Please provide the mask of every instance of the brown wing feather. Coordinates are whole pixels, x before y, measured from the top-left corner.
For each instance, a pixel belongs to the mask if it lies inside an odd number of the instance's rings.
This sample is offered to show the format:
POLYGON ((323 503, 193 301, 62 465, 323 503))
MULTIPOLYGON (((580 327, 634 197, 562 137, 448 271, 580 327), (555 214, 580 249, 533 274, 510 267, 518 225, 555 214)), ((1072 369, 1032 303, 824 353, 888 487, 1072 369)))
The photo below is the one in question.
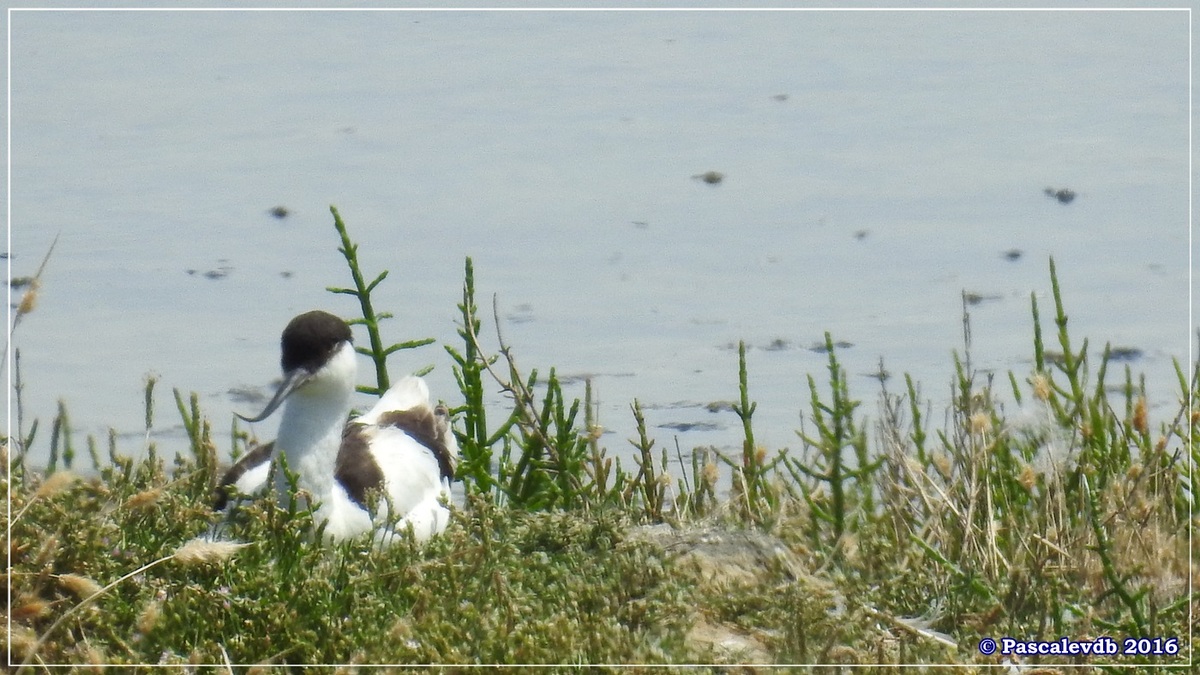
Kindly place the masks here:
POLYGON ((377 423, 381 426, 392 426, 402 430, 432 452, 438 463, 441 477, 453 481, 456 461, 446 442, 446 434, 450 433, 448 415, 444 406, 438 406, 437 412, 423 405, 409 410, 399 411, 389 411, 381 414, 377 423))
POLYGON ((348 424, 344 430, 342 443, 335 464, 335 478, 344 488, 351 499, 365 509, 370 510, 368 493, 382 489, 384 481, 383 472, 371 455, 368 447, 369 443, 364 432, 364 424, 348 424))
POLYGON ((222 510, 228 502, 231 490, 230 486, 234 485, 246 472, 263 462, 270 460, 274 446, 274 441, 261 445, 259 445, 237 461, 224 475, 219 483, 212 492, 211 499, 214 510, 222 510))
MULTIPOLYGON (((440 476, 453 481, 456 460, 446 441, 450 432, 448 409, 439 405, 436 410, 421 406, 402 411, 389 411, 379 415, 377 426, 392 426, 402 431, 431 451, 438 463, 440 476)), ((352 423, 346 426, 335 467, 335 477, 343 486, 352 500, 369 510, 369 491, 383 489, 384 477, 382 471, 371 455, 368 446, 369 442, 364 432, 365 425, 352 423)))

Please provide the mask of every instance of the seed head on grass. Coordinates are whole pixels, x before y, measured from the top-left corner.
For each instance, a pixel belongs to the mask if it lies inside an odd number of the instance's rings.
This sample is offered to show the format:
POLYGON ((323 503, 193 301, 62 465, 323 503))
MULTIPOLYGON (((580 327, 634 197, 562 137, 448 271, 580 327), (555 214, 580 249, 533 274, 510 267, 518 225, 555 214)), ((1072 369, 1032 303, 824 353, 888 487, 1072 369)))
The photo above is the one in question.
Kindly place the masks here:
POLYGON ((1135 462, 1129 466, 1126 475, 1127 480, 1131 482, 1136 482, 1142 474, 1144 469, 1141 463, 1135 462))
POLYGON ((70 573, 58 575, 58 581, 61 586, 79 598, 84 599, 99 592, 102 587, 90 578, 78 574, 70 573))
POLYGON ((1033 488, 1036 484, 1037 480, 1037 473, 1031 465, 1025 463, 1017 479, 1018 481, 1027 492, 1032 492, 1033 488))
POLYGON ((87 642, 79 646, 79 655, 84 663, 93 667, 86 672, 103 672, 103 666, 108 660, 102 650, 89 642, 87 642))
POLYGON ((147 490, 145 490, 134 495, 125 502, 124 507, 131 510, 139 510, 151 506, 158 501, 161 496, 163 491, 161 487, 158 487, 147 490))
POLYGON ((1149 430, 1148 426, 1146 401, 1144 397, 1140 397, 1135 403, 1132 424, 1134 430, 1141 434, 1146 434, 1149 430))
POLYGON ((69 471, 64 470, 53 473, 38 487, 35 493, 35 498, 45 498, 52 497, 64 491, 79 479, 79 476, 69 471))
POLYGON ((173 555, 174 559, 185 566, 206 564, 223 562, 231 557, 239 550, 249 544, 231 541, 211 540, 203 538, 195 538, 182 545, 173 555))
POLYGON ((161 615, 162 603, 159 599, 154 599, 149 602, 138 615, 136 625, 138 631, 142 634, 147 634, 151 632, 157 623, 161 615))
POLYGON ((31 313, 36 308, 37 296, 40 285, 39 280, 35 279, 30 282, 28 289, 25 292, 18 306, 17 315, 20 316, 31 313))
MULTIPOLYGON (((50 609, 49 603, 39 598, 30 595, 14 598, 11 618, 15 621, 25 621, 35 619, 47 615, 50 609)), ((12 629, 16 630, 15 624, 12 629)))
POLYGON ((9 636, 10 644, 14 657, 18 658, 22 658, 26 657, 37 642, 37 635, 31 628, 13 624, 9 636))
POLYGON ((992 429, 992 421, 988 413, 980 411, 972 414, 969 420, 969 424, 972 434, 982 437, 989 433, 992 429))
POLYGON ((857 563, 860 559, 859 554, 860 550, 858 537, 851 533, 845 532, 839 541, 843 558, 848 562, 852 564, 857 563))
POLYGON ((768 451, 766 447, 761 445, 756 446, 754 455, 756 464, 761 466, 761 465, 765 464, 767 457, 767 453, 768 451))
POLYGON ((46 565, 56 556, 59 551, 59 542, 57 536, 51 535, 47 539, 43 540, 33 560, 34 567, 41 567, 46 565))
POLYGON ((952 476, 953 466, 952 458, 946 453, 940 452, 933 456, 933 463, 935 467, 944 479, 948 479, 952 476))
POLYGON ((1045 401, 1049 400, 1051 393, 1051 388, 1049 380, 1043 373, 1037 373, 1031 379, 1034 397, 1041 401, 1045 401))
POLYGON ((859 664, 868 662, 852 647, 847 645, 836 645, 828 650, 828 661, 832 663, 849 664, 859 664))
POLYGON ((18 305, 9 334, 11 336, 22 318, 36 309, 41 276, 44 271, 60 235, 56 235, 40 265, 36 273, 30 281, 29 286, 18 305))

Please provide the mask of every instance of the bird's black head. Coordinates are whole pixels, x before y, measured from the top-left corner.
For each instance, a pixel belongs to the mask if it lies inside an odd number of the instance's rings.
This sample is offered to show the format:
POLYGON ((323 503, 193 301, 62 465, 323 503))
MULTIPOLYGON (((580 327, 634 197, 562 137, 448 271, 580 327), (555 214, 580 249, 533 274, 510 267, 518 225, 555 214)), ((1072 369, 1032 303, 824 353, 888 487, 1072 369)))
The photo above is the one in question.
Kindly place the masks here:
POLYGON ((281 367, 286 374, 301 366, 310 373, 314 373, 328 362, 339 345, 343 342, 352 342, 352 335, 348 324, 341 319, 324 311, 314 310, 297 316, 291 320, 283 332, 281 339, 281 367))
POLYGON ((292 319, 281 336, 281 364, 284 374, 284 379, 262 413, 255 417, 237 416, 249 422, 258 422, 264 420, 294 392, 312 381, 320 370, 328 364, 342 344, 352 342, 352 335, 348 324, 339 318, 323 311, 310 311, 292 319))

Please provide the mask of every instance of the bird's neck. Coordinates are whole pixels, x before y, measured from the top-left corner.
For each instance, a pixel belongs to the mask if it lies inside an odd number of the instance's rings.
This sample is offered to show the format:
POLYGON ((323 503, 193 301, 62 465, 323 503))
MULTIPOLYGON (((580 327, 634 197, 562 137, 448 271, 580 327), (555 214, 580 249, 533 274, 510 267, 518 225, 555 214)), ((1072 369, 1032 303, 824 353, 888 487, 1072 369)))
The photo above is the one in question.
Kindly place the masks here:
MULTIPOLYGON (((305 491, 314 502, 328 503, 332 495, 335 466, 345 423, 351 406, 351 392, 324 392, 318 395, 297 391, 286 403, 278 433, 276 445, 285 458, 287 471, 296 474, 297 487, 305 491)), ((289 483, 285 472, 276 468, 275 483, 281 503, 286 506, 289 499, 289 483)), ((305 506, 302 500, 298 505, 305 506)))

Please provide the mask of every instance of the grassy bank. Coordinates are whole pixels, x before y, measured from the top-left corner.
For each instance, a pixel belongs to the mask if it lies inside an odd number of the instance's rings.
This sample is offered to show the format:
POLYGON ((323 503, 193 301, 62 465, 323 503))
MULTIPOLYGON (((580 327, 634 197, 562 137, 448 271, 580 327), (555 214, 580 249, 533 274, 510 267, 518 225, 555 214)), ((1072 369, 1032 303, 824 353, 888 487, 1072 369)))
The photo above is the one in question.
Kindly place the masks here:
MULTIPOLYGON (((930 424, 916 382, 884 382, 869 413, 848 382, 829 334, 827 372, 809 378, 808 412, 793 448, 765 448, 755 441, 753 377, 739 351, 739 381, 729 383, 731 413, 742 421, 743 449, 730 457, 711 449, 670 453, 652 436, 633 400, 635 464, 623 467, 601 443, 590 400, 566 400, 553 370, 525 369, 475 298, 474 269, 466 260, 458 343, 444 346, 461 391, 449 399, 463 456, 458 473, 467 497, 446 534, 423 547, 405 544, 377 551, 358 541, 332 547, 313 542, 310 513, 262 500, 246 505, 226 533, 244 546, 196 542, 214 521, 206 504, 220 472, 217 457, 246 452, 254 440, 234 423, 229 433, 214 434, 195 398, 174 394, 190 439, 190 452, 165 462, 149 441, 145 458, 132 460, 113 438, 76 445, 65 409, 48 424, 51 464, 45 472, 26 469, 24 452, 39 439, 37 422, 20 423, 4 446, 9 453, 10 651, 14 664, 39 672, 44 664, 260 664, 489 663, 632 664, 812 663, 832 665, 957 664, 962 671, 1008 659, 1029 665, 1188 663, 1199 602, 1190 550, 1197 479, 1200 369, 1177 364, 1179 408, 1168 420, 1149 419, 1146 383, 1109 353, 1072 337, 1052 262, 1048 277, 1054 307, 1041 307, 1033 295, 1032 371, 995 379, 972 372, 969 341, 955 358, 955 397, 945 426, 930 424), (1147 653, 1098 656, 1009 656, 981 653, 981 639, 1112 639, 1147 653), (484 391, 500 387, 510 403, 499 416, 484 407, 484 391), (732 490, 717 490, 720 475, 732 475, 732 490), (92 466, 96 475, 80 478, 75 465, 92 466)), ((345 223, 332 211, 353 285, 329 290, 357 298, 375 376, 372 394, 388 388, 388 357, 430 340, 385 341, 388 314, 375 309, 371 294, 388 276, 363 273, 345 223)), ((147 439, 151 434, 155 381, 146 389, 147 439)))

